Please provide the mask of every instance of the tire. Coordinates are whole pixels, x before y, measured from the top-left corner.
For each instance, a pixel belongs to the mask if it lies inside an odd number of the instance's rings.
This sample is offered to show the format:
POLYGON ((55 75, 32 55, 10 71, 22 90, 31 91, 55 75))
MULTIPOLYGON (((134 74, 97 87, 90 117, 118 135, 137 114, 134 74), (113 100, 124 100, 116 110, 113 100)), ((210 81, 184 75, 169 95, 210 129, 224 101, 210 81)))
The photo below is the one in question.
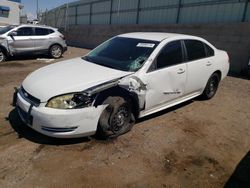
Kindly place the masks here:
POLYGON ((212 74, 208 81, 206 86, 201 96, 203 99, 208 100, 214 97, 217 91, 219 85, 220 79, 220 77, 218 73, 213 73, 215 74, 212 74))
POLYGON ((7 61, 6 60, 6 56, 2 49, 0 49, 0 63, 3 62, 7 61))
POLYGON ((52 46, 51 45, 49 52, 49 54, 52 58, 57 59, 61 57, 62 57, 63 51, 61 46, 56 44, 52 46))
POLYGON ((115 138, 121 135, 126 133, 131 130, 135 122, 135 119, 133 114, 132 113, 132 109, 131 102, 121 97, 109 97, 102 103, 104 104, 108 104, 107 108, 104 110, 99 120, 97 131, 97 138, 102 139, 115 138))

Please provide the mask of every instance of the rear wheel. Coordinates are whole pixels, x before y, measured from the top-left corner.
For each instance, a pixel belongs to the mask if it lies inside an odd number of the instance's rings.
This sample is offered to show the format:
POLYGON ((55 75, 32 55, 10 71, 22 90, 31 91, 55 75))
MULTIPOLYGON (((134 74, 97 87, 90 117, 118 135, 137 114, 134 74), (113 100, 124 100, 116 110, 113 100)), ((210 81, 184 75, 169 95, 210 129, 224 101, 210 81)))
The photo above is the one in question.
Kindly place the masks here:
POLYGON ((6 56, 2 49, 0 49, 0 63, 5 61, 6 60, 6 56))
POLYGON ((131 102, 121 97, 110 97, 105 100, 103 104, 108 104, 107 108, 104 110, 99 120, 99 122, 97 132, 97 137, 103 139, 118 137, 120 135, 124 134, 130 130, 131 130, 132 126, 134 125, 135 119, 132 113, 131 102))
POLYGON ((218 73, 214 73, 209 79, 207 84, 205 90, 203 91, 202 98, 208 100, 214 97, 217 91, 219 85, 220 79, 219 75, 218 73))
POLYGON ((56 44, 57 45, 53 45, 50 49, 49 52, 51 57, 57 59, 61 57, 63 53, 62 47, 61 46, 56 44))

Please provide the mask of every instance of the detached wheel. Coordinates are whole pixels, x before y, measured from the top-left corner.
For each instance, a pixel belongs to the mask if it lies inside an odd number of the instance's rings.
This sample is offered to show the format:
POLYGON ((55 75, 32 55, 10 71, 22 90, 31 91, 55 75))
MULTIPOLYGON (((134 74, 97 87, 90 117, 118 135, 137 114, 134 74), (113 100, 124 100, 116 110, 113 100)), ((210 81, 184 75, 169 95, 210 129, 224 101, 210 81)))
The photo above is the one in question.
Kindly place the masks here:
POLYGON ((51 57, 57 59, 61 57, 63 53, 63 51, 61 46, 56 44, 57 45, 54 45, 50 48, 49 53, 51 57))
POLYGON ((0 63, 5 61, 6 60, 6 56, 2 50, 1 48, 0 51, 0 63))
POLYGON ((102 103, 104 104, 108 104, 107 108, 104 110, 99 120, 99 122, 97 130, 97 137, 101 139, 114 138, 126 133, 126 132, 130 131, 134 124, 135 120, 135 119, 132 113, 132 108, 130 100, 126 100, 121 97, 109 97, 102 103))
POLYGON ((214 73, 209 79, 205 89, 203 92, 202 97, 203 99, 208 100, 214 97, 217 91, 219 85, 220 79, 220 77, 218 73, 214 73))

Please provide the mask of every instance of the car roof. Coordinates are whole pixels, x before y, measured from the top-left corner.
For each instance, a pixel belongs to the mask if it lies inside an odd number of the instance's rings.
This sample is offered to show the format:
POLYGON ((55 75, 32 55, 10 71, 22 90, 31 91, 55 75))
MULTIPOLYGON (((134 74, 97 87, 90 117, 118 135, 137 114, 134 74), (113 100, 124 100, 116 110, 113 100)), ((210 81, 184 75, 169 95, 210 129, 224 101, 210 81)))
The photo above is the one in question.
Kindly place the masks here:
POLYGON ((48 26, 44 25, 40 25, 28 24, 22 24, 18 26, 18 27, 22 26, 21 27, 25 26, 23 27, 27 26, 28 27, 33 27, 44 28, 57 30, 58 29, 48 26))
POLYGON ((147 40, 157 41, 159 42, 164 40, 164 39, 176 37, 183 37, 194 38, 194 36, 181 34, 174 33, 170 33, 154 32, 136 32, 132 33, 128 33, 120 35, 118 36, 121 37, 131 38, 147 40))

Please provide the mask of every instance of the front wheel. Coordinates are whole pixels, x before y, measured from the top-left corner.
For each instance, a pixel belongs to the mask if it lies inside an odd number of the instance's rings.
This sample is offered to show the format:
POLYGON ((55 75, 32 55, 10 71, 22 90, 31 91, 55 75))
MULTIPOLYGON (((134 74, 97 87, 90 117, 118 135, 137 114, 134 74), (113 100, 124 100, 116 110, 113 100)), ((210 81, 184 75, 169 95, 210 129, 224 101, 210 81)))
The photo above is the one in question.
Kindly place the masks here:
POLYGON ((50 49, 49 52, 51 57, 57 59, 61 57, 63 53, 62 47, 61 46, 56 44, 57 45, 53 45, 50 49))
POLYGON ((0 51, 0 63, 5 61, 6 60, 6 56, 2 50, 1 48, 0 51))
POLYGON ((202 96, 203 99, 208 100, 214 97, 217 91, 219 85, 220 79, 219 75, 217 74, 219 73, 214 73, 209 79, 207 84, 201 96, 202 96))
POLYGON ((135 119, 132 113, 132 109, 131 102, 130 102, 121 97, 110 97, 105 100, 103 104, 107 104, 108 105, 106 109, 103 112, 99 120, 99 122, 97 132, 97 137, 103 139, 118 137, 120 135, 124 134, 130 130, 131 130, 132 126, 134 125, 135 119))

